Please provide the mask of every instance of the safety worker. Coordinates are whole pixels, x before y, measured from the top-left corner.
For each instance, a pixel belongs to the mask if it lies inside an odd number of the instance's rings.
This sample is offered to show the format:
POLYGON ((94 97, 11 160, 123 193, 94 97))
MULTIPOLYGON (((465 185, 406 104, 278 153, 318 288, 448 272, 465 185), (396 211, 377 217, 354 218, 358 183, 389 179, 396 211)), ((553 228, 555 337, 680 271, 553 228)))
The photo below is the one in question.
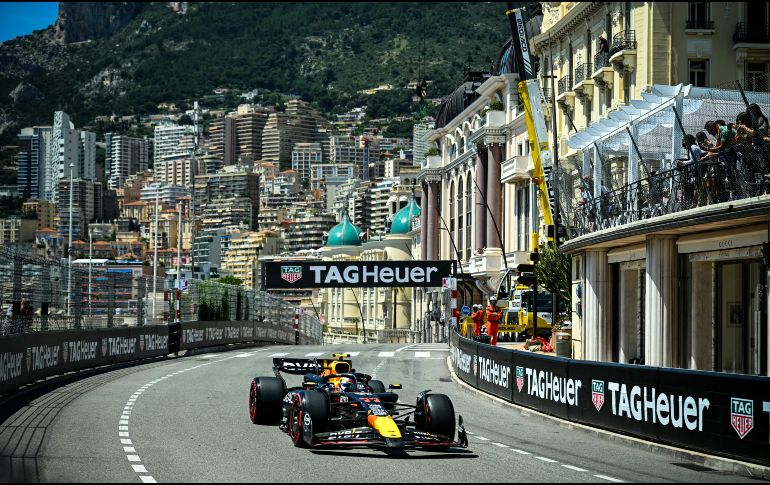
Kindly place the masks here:
POLYGON ((483 308, 481 304, 474 304, 473 309, 474 311, 471 316, 474 325, 473 336, 480 336, 482 327, 484 322, 484 312, 483 308))
POLYGON ((494 295, 489 298, 489 304, 486 309, 487 328, 487 332, 490 337, 490 345, 496 345, 497 341, 498 324, 502 316, 502 311, 497 305, 497 299, 494 295))

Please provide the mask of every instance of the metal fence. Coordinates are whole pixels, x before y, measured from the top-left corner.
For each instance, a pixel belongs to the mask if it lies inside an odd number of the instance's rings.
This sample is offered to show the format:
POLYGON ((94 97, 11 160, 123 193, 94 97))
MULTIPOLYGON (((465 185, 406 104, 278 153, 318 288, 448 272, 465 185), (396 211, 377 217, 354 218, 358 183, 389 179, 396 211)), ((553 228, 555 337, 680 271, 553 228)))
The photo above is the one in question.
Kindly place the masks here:
MULTIPOLYGON (((144 265, 101 265, 97 268, 74 264, 70 267, 67 262, 36 257, 20 246, 4 246, 0 251, 0 335, 55 330, 108 328, 115 327, 173 323, 176 317, 176 305, 175 296, 179 296, 179 316, 181 322, 212 321, 258 321, 270 322, 285 328, 294 328, 296 309, 277 297, 250 288, 207 281, 191 280, 185 290, 177 292, 167 289, 168 281, 159 277, 153 284, 153 278, 144 274, 144 265)), ((320 342, 322 328, 318 319, 298 311, 297 326, 301 334, 320 342)))
POLYGON ((642 115, 582 148, 582 160, 567 161, 559 171, 560 201, 570 238, 640 220, 718 203, 754 197, 770 193, 770 135, 766 113, 770 113, 770 96, 767 75, 747 80, 746 87, 736 82, 713 88, 691 88, 688 95, 678 99, 663 100, 658 107, 644 111, 645 101, 638 101, 631 109, 638 107, 642 115), (700 152, 700 159, 691 156, 691 140, 700 152), (594 181, 598 176, 601 189, 596 193, 594 181), (706 128, 708 121, 717 123, 706 128))

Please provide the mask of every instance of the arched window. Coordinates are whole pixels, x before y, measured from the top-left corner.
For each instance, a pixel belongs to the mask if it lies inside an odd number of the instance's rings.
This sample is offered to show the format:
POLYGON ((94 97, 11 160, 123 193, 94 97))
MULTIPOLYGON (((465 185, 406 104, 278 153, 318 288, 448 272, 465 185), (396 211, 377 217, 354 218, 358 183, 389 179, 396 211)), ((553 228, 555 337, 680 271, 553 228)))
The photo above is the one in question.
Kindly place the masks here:
POLYGON ((472 212, 472 191, 471 186, 472 182, 471 177, 471 172, 469 171, 466 176, 465 209, 466 209, 465 228, 466 233, 465 238, 465 246, 466 260, 470 260, 472 249, 472 238, 471 234, 472 218, 471 220, 472 212))
POLYGON ((464 239, 463 234, 465 230, 464 221, 465 216, 463 206, 463 200, 464 196, 462 188, 464 187, 462 175, 458 181, 457 202, 458 226, 456 241, 457 249, 461 256, 465 254, 464 247, 464 239))

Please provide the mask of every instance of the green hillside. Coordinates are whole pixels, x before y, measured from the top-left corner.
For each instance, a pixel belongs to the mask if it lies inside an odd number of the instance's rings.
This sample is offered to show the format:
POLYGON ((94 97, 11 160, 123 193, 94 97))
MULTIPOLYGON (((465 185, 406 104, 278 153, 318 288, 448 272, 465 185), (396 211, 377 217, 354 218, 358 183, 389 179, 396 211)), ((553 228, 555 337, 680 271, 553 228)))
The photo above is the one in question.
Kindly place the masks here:
POLYGON ((446 95, 461 82, 464 67, 488 68, 510 31, 502 3, 193 3, 186 14, 175 13, 166 3, 147 3, 137 17, 109 38, 66 45, 55 42, 50 29, 0 45, 0 119, 0 125, 50 122, 52 110, 65 109, 79 126, 91 122, 96 115, 154 113, 159 102, 188 100, 211 94, 216 87, 298 94, 328 113, 337 113, 366 100, 355 91, 387 83, 399 88, 411 80, 422 78, 434 80, 428 97, 446 95), (38 89, 23 102, 15 102, 8 96, 24 80, 38 89))

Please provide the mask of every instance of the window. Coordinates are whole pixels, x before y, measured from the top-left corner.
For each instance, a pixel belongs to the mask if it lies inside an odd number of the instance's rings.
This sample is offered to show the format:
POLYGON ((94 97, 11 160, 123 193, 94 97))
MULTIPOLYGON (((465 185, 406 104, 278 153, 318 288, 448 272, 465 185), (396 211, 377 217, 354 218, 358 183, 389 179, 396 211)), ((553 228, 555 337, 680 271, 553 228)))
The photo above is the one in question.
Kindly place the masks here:
POLYGON ((768 92, 768 86, 766 74, 766 63, 747 63, 746 67, 745 88, 747 91, 764 92, 768 92))
POLYGON ((693 86, 702 87, 708 87, 709 71, 709 60, 689 60, 689 81, 693 86))
POLYGON ((472 237, 471 232, 472 222, 471 224, 472 204, 471 173, 469 172, 466 177, 466 201, 465 206, 466 210, 465 225, 466 234, 465 239, 466 255, 465 259, 469 261, 472 251, 472 237))
POLYGON ((462 177, 460 177, 457 187, 457 216, 458 220, 457 229, 457 250, 460 254, 459 258, 464 252, 464 234, 465 228, 464 224, 463 193, 463 186, 464 186, 462 177))
POLYGON ((709 5, 708 2, 688 2, 688 18, 686 27, 690 29, 708 29, 713 28, 713 24, 709 25, 710 17, 709 5))

